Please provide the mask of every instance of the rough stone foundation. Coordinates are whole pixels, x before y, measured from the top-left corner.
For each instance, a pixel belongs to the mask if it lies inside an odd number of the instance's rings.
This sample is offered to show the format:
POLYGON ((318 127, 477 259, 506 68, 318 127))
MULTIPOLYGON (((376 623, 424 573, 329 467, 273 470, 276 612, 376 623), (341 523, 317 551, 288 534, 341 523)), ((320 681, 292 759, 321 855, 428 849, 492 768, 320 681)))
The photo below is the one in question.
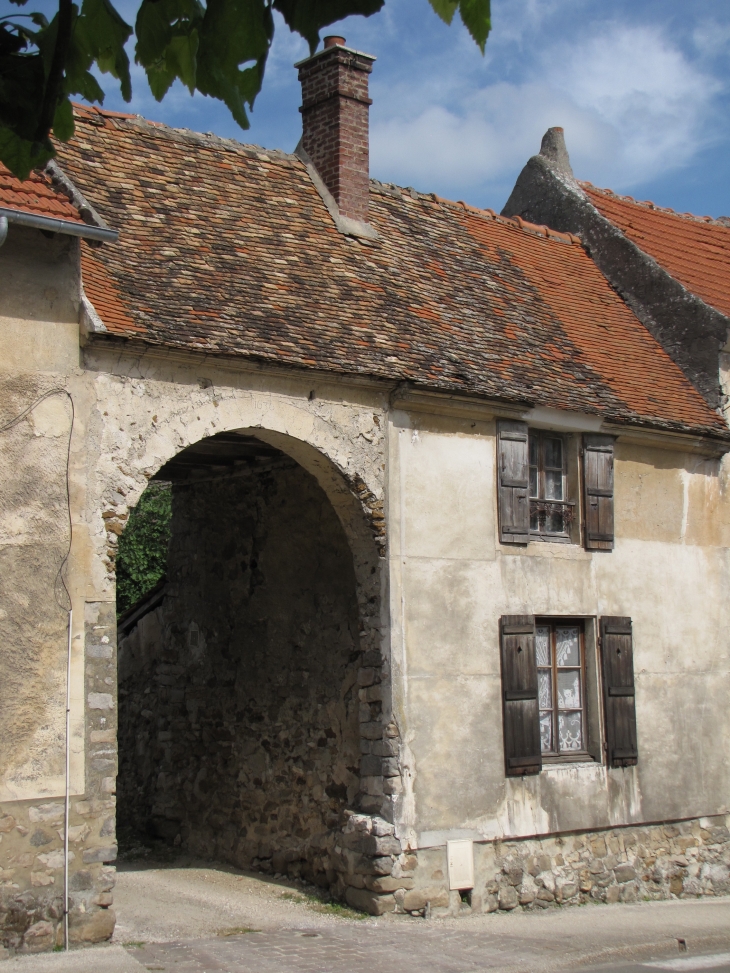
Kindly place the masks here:
MULTIPOLYGON (((69 826, 69 938, 71 943, 97 942, 110 938, 114 929, 113 893, 116 872, 111 864, 117 857, 115 830, 116 714, 114 703, 116 618, 113 603, 86 603, 86 653, 85 682, 89 709, 86 725, 86 794, 71 796, 69 826)), ((3 947, 12 951, 37 952, 63 944, 64 803, 63 796, 43 799, 0 803, 0 836, 4 866, 0 868, 0 957, 3 947)))
POLYGON ((379 717, 379 652, 361 652, 357 593, 352 554, 331 503, 311 475, 283 454, 233 475, 174 485, 172 533, 168 564, 168 585, 163 603, 144 617, 120 644, 119 685, 119 823, 152 833, 195 854, 281 874, 300 875, 327 887, 337 882, 333 854, 345 809, 360 806, 360 719, 379 717), (362 684, 370 685, 369 702, 360 703, 362 684))
POLYGON ((730 892, 730 815, 668 824, 614 829, 606 832, 576 834, 539 839, 474 844, 476 887, 465 895, 447 889, 446 848, 440 847, 400 856, 401 868, 409 867, 415 882, 403 882, 394 892, 390 910, 421 915, 428 908, 432 915, 541 909, 592 902, 610 903, 726 895, 730 892))

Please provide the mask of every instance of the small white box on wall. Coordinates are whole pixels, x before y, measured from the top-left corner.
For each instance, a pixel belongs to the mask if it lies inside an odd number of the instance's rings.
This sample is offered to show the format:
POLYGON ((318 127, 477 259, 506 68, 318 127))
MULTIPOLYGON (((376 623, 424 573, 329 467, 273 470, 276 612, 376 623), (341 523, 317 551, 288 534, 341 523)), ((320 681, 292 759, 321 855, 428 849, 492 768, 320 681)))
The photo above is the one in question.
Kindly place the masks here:
POLYGON ((447 858, 449 885, 450 890, 467 890, 474 888, 474 873, 473 842, 469 840, 447 840, 447 858))

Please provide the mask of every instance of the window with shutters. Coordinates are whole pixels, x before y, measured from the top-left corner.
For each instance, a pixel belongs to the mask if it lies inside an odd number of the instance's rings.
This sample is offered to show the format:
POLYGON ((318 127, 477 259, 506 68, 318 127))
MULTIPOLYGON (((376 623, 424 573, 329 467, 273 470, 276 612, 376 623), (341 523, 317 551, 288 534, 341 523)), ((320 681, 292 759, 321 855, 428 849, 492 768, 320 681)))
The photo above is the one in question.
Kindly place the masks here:
POLYGON ((574 756, 588 753, 586 709, 586 669, 584 627, 582 621, 538 619, 535 624, 535 650, 538 684, 538 701, 541 751, 544 756, 574 756))
POLYGON ((564 438, 558 434, 530 429, 528 434, 529 448, 529 532, 535 539, 570 540, 570 526, 573 521, 575 504, 568 499, 567 480, 566 445, 564 438))
POLYGON ((497 488, 499 535, 502 544, 525 545, 532 541, 547 541, 563 543, 581 543, 581 535, 587 551, 611 551, 614 546, 614 436, 600 434, 583 434, 581 450, 578 437, 568 434, 531 428, 523 421, 499 420, 497 426, 497 488))

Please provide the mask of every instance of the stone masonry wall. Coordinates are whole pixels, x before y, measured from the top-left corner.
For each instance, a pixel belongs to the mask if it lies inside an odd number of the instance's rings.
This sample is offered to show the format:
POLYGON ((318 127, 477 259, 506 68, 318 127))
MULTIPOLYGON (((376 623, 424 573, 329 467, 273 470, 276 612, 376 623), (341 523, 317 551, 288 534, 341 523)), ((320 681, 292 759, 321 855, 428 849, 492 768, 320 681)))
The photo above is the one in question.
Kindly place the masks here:
MULTIPOLYGON (((116 877, 112 863, 118 854, 115 835, 116 713, 114 701, 116 617, 113 603, 87 603, 85 614, 85 681, 87 704, 85 794, 71 794, 69 816, 69 938, 71 943, 95 942, 110 938, 114 929, 113 893, 116 877)), ((3 862, 0 872, 0 960, 4 951, 36 952, 64 944, 64 803, 62 797, 0 803, 0 848, 3 862)))
POLYGON ((328 886, 335 880, 331 856, 344 807, 357 807, 360 800, 359 677, 365 670, 359 643, 358 605, 352 555, 331 504, 312 476, 285 457, 261 461, 248 473, 174 486, 167 594, 160 608, 146 615, 119 647, 119 824, 149 831, 196 854, 309 878, 328 886))
POLYGON ((400 857, 400 862, 409 864, 410 881, 402 881, 394 892, 391 910, 421 914, 427 908, 433 915, 466 912, 487 912, 541 909, 592 902, 605 903, 726 895, 730 893, 730 815, 652 826, 619 828, 604 832, 573 834, 540 839, 474 844, 475 888, 462 899, 460 892, 448 892, 446 847, 426 849, 400 857))

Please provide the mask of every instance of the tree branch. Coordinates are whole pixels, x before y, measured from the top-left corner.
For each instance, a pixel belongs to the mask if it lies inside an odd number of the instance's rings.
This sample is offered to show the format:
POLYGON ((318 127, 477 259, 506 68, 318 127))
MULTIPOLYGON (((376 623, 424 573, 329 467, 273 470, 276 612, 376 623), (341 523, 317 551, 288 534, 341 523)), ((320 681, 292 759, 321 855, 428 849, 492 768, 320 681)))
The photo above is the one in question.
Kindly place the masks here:
POLYGON ((58 104, 66 61, 72 35, 73 19, 73 0, 59 0, 58 22, 53 57, 46 81, 42 104, 40 109, 35 136, 36 141, 41 142, 46 140, 51 129, 58 104))

